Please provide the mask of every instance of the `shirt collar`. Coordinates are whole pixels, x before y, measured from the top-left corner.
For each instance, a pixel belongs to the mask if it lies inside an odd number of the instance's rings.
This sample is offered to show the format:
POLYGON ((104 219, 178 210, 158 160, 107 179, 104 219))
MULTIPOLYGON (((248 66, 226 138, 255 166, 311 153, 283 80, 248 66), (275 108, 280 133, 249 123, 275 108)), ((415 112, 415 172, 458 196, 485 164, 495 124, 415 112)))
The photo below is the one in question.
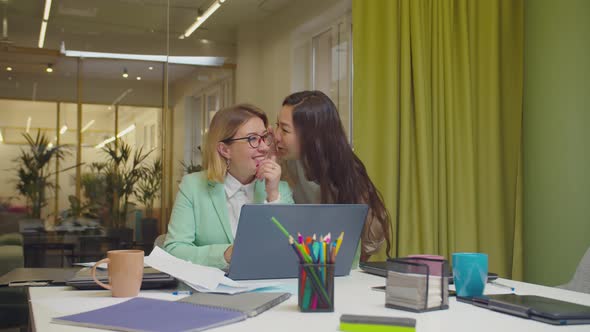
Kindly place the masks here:
POLYGON ((253 196, 255 181, 245 185, 242 184, 234 177, 227 171, 225 179, 224 186, 227 197, 232 197, 236 192, 242 188, 246 191, 248 197, 253 196))

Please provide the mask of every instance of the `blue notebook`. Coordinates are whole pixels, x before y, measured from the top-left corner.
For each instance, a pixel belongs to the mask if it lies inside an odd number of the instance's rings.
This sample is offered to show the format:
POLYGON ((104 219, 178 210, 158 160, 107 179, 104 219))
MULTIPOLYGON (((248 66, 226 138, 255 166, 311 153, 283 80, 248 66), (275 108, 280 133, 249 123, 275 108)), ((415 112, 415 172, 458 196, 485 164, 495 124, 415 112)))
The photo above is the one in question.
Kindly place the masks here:
POLYGON ((241 312, 229 309, 210 307, 194 304, 136 297, 132 299, 112 306, 77 314, 54 318, 51 323, 107 329, 118 331, 160 331, 164 332, 187 331, 200 331, 241 321, 246 319, 247 315, 241 312))

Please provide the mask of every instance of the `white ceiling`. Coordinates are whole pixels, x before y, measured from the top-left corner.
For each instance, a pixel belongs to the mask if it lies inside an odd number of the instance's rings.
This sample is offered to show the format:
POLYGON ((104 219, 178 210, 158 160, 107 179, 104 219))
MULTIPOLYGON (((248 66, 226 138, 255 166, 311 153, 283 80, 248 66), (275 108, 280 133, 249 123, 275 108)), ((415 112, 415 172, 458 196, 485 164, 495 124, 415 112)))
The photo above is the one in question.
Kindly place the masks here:
MULTIPOLYGON (((45 48, 59 50, 61 42, 65 43, 67 49, 102 52, 156 54, 166 54, 167 41, 170 40, 170 55, 209 55, 230 56, 235 55, 236 33, 237 26, 243 23, 262 19, 295 0, 226 0, 220 8, 190 37, 184 40, 177 39, 194 21, 200 11, 205 11, 214 0, 53 0, 46 36, 45 48), (201 39, 207 39, 211 43, 203 44, 201 39), (216 48, 220 54, 214 54, 216 48)), ((8 37, 3 41, 24 47, 37 47, 45 0, 0 0, 2 18, 6 20, 8 29, 1 32, 8 37)))
MULTIPOLYGON (((207 9, 214 0, 53 0, 47 30, 44 49, 37 48, 39 33, 45 0, 0 0, 0 16, 3 22, 0 27, 0 81, 7 80, 13 82, 21 78, 48 75, 43 71, 50 62, 55 70, 51 75, 71 78, 75 77, 77 70, 77 60, 61 56, 58 51, 63 41, 67 50, 121 53, 181 55, 188 56, 218 56, 226 58, 226 63, 235 63, 237 29, 239 25, 263 19, 295 0, 226 0, 222 5, 194 34, 182 41, 178 38, 194 21, 199 12, 207 9), (4 69, 10 65, 14 71, 8 72, 4 69)), ((145 81, 162 81, 162 64, 142 61, 85 59, 81 71, 85 79, 107 79, 120 78, 124 67, 128 70, 131 79, 141 76, 145 81), (148 66, 153 66, 155 70, 149 70, 148 66)), ((169 82, 194 74, 198 67, 183 65, 170 65, 169 70, 169 82)))

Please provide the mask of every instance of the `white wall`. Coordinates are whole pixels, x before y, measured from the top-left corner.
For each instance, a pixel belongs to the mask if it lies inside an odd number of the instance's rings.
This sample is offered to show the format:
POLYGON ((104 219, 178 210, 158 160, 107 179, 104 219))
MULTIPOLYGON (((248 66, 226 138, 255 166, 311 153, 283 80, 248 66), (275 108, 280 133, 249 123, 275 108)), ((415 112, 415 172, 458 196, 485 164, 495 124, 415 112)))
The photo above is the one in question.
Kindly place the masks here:
MULTIPOLYGON (((221 84, 227 84, 233 80, 233 69, 229 68, 198 68, 193 74, 175 82, 170 88, 170 109, 173 114, 173 130, 171 135, 173 135, 172 182, 171 184, 174 197, 177 190, 177 185, 180 181, 183 175, 183 169, 180 163, 181 161, 188 163, 188 158, 190 151, 200 144, 200 137, 197 137, 198 142, 190 142, 190 128, 197 122, 196 126, 201 127, 203 123, 200 123, 201 117, 190 113, 194 103, 194 97, 202 96, 207 91, 221 84)), ((222 107, 229 103, 233 103, 233 100, 222 101, 222 107)), ((195 163, 200 163, 200 160, 195 160, 195 163)))
POLYGON ((294 59, 293 54, 305 53, 306 47, 301 45, 301 39, 311 39, 311 34, 319 32, 317 30, 344 15, 351 10, 351 0, 299 0, 273 14, 262 22, 244 24, 238 27, 236 86, 236 102, 251 102, 262 108, 269 116, 273 123, 284 97, 296 90, 308 87, 292 83, 303 80, 310 76, 300 73, 293 73, 293 64, 300 62, 307 63, 302 59, 294 59), (303 48, 304 52, 297 52, 303 48))

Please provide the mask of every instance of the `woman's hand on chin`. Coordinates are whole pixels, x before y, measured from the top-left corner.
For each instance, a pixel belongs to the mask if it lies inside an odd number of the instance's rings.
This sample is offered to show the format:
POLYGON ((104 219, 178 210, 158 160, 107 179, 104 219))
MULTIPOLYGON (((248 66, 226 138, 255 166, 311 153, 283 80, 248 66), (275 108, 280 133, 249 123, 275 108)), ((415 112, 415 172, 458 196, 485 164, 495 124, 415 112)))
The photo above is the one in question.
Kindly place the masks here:
POLYGON ((256 174, 256 178, 260 180, 265 180, 265 187, 267 195, 267 201, 272 202, 278 199, 279 195, 279 189, 278 189, 281 176, 281 168, 279 164, 273 158, 263 160, 258 166, 256 174))

